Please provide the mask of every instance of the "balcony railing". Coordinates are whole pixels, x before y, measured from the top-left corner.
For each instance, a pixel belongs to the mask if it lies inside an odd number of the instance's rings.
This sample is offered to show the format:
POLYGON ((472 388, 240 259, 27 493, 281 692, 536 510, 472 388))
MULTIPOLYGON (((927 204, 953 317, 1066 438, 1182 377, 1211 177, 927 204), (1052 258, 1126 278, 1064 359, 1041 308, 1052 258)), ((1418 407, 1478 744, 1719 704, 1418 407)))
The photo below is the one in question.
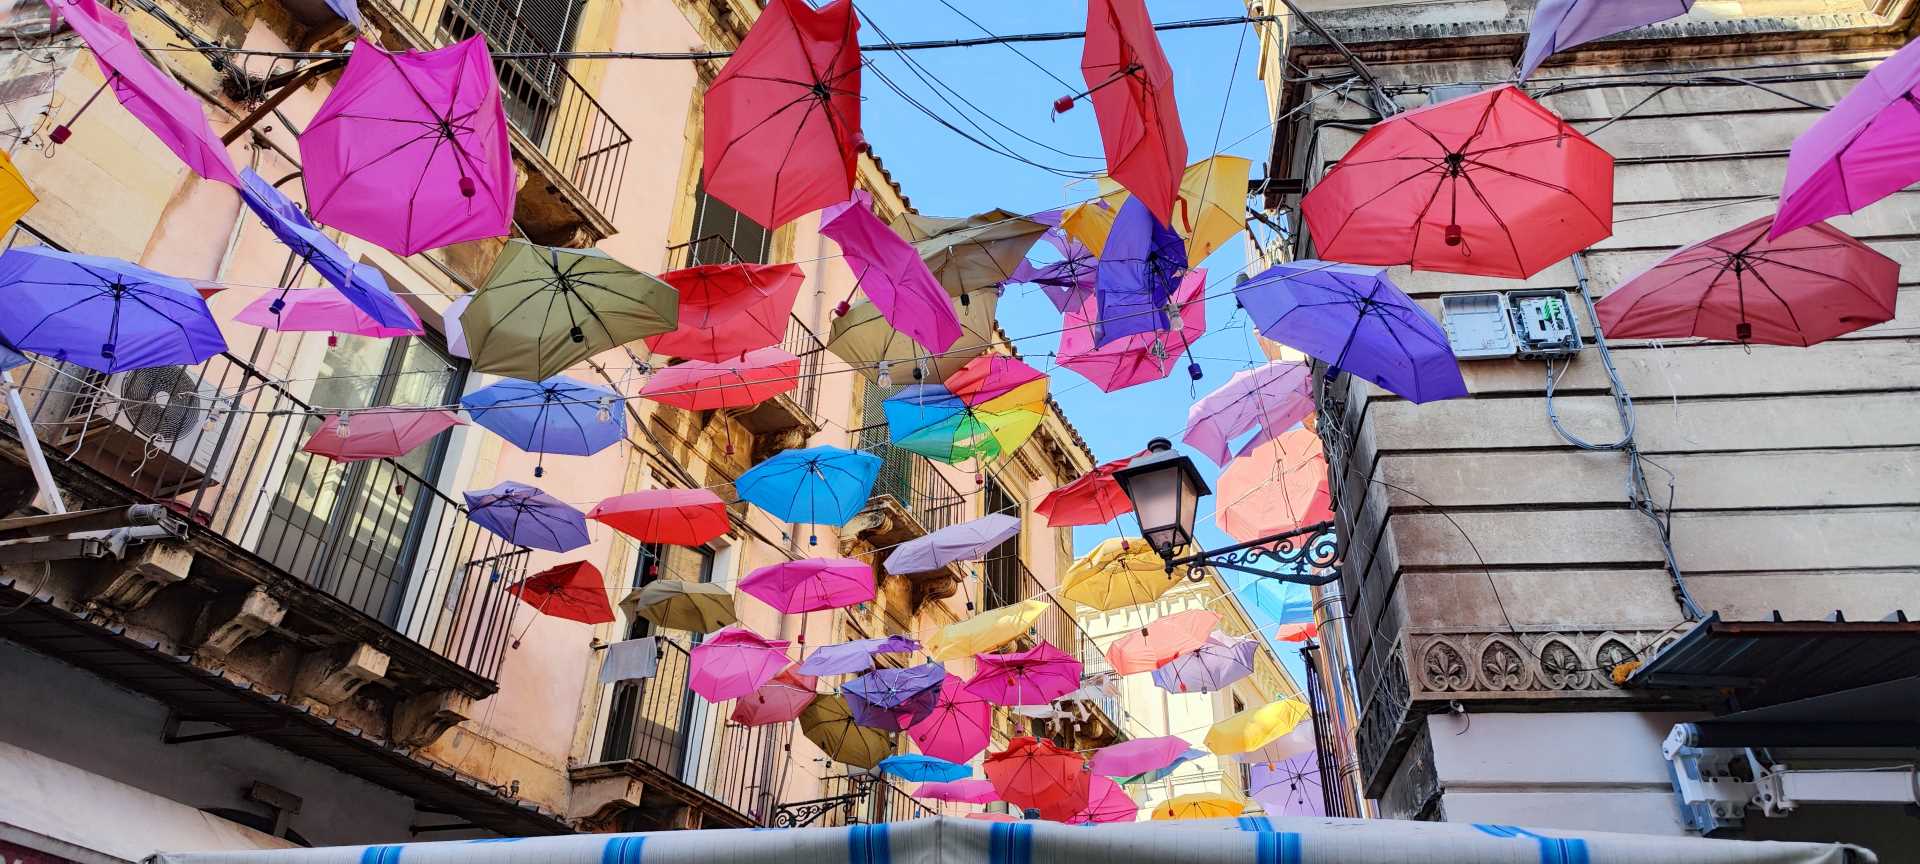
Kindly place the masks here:
POLYGON ((800 359, 799 381, 795 389, 789 395, 806 416, 816 417, 819 388, 819 373, 825 353, 825 346, 814 332, 797 316, 791 315, 782 344, 782 348, 800 359))
POLYGON ((886 424, 859 429, 857 448, 882 458, 882 467, 872 489, 872 496, 890 496, 928 532, 965 521, 967 500, 939 471, 932 462, 917 454, 891 445, 886 424))
MULTIPOLYGON (((959 815, 964 810, 959 807, 942 807, 938 802, 917 800, 909 792, 883 777, 874 783, 865 798, 855 800, 850 808, 834 808, 823 813, 813 825, 825 827, 905 821, 936 815, 959 815)), ((858 788, 854 780, 846 776, 830 776, 824 779, 822 795, 827 797, 853 794, 858 788)))

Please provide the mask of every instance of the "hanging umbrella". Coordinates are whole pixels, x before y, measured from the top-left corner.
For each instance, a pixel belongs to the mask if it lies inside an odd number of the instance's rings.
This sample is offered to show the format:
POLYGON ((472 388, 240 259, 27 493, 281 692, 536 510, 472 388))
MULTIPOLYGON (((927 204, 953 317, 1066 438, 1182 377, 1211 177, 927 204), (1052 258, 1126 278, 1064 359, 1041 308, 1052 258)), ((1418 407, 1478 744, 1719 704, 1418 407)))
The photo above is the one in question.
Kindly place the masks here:
POLYGON ((1085 808, 1089 800, 1091 774, 1084 759, 1072 751, 1059 748, 1050 742, 1027 736, 1012 738, 1005 751, 988 754, 984 762, 984 772, 1003 800, 1023 809, 1038 810, 1041 818, 1063 822, 1085 808))
POLYGON ((930 662, 916 666, 903 668, 879 668, 848 681, 841 686, 841 691, 859 724, 892 732, 904 731, 930 715, 937 705, 941 684, 947 673, 939 663, 930 662))
POLYGON ((1308 716, 1307 706, 1295 699, 1281 699, 1270 703, 1245 710, 1213 725, 1206 734, 1204 744, 1209 751, 1219 755, 1229 755, 1253 751, 1293 730, 1308 716))
POLYGON ((781 562, 756 569, 738 583, 739 590, 758 598, 779 612, 793 614, 845 607, 874 600, 876 593, 876 583, 871 566, 864 561, 846 558, 825 558, 781 562))
POLYGON ((1090 0, 1081 67, 1099 124, 1110 177, 1128 189, 1162 223, 1171 222, 1187 150, 1175 100, 1173 72, 1163 52, 1143 0, 1090 0))
POLYGON ((400 458, 454 426, 467 425, 450 410, 397 407, 374 408, 328 415, 315 432, 301 447, 301 451, 328 457, 338 462, 349 463, 373 459, 400 458), (343 417, 346 433, 342 435, 343 417))
POLYGON ((1164 562, 1144 541, 1121 538, 1108 538, 1071 564, 1061 578, 1057 595, 1083 606, 1097 611, 1116 611, 1156 600, 1186 577, 1186 567, 1181 567, 1169 572, 1164 562))
POLYGON ((1132 822, 1136 820, 1139 806, 1117 783, 1107 777, 1093 776, 1090 781, 1088 805, 1068 820, 1068 824, 1114 823, 1132 822))
POLYGON ((1158 618, 1139 630, 1121 637, 1110 644, 1106 652, 1110 665, 1121 675, 1158 669, 1182 654, 1201 647, 1219 622, 1219 614, 1206 610, 1192 610, 1158 618))
POLYGON ((795 389, 800 379, 800 359, 783 349, 771 347, 752 350, 742 357, 721 361, 688 361, 654 371, 639 395, 654 401, 692 411, 749 407, 795 389))
POLYGON ((1106 393, 1164 378, 1174 371, 1182 354, 1206 332, 1205 296, 1206 270, 1193 268, 1183 276, 1170 302, 1175 314, 1170 316, 1169 330, 1151 330, 1123 336, 1096 347, 1093 333, 1100 328, 1097 298, 1089 297, 1081 306, 1065 315, 1056 359, 1059 365, 1082 375, 1106 393))
POLYGON ((1090 760, 1090 771, 1097 776, 1116 777, 1131 776, 1162 769, 1174 764, 1191 747, 1186 741, 1176 736, 1163 736, 1128 740, 1096 750, 1090 760))
POLYGON ((965 303, 971 303, 969 295, 1012 281, 1027 252, 1048 227, 1001 208, 965 217, 933 217, 905 211, 891 221, 890 226, 897 235, 911 244, 942 287, 965 303))
POLYGON ((651 351, 678 358, 716 362, 740 357, 752 350, 777 346, 783 341, 805 275, 797 264, 724 264, 699 266, 663 273, 659 279, 677 290, 679 301, 676 330, 646 338, 651 351))
POLYGON ((978 560, 984 558, 992 549, 1017 536, 1021 528, 1021 520, 1016 514, 992 513, 983 517, 937 530, 899 545, 890 552, 884 562, 886 572, 894 575, 932 572, 958 561, 978 560))
POLYGON ((315 221, 368 240, 402 256, 472 240, 507 236, 514 216, 516 178, 498 80, 484 37, 478 36, 432 51, 394 54, 367 38, 358 39, 340 77, 298 140, 309 204, 315 221))
POLYGON ((1263 430, 1276 433, 1304 420, 1314 409, 1311 369, 1307 364, 1276 360, 1262 366, 1235 373, 1226 384, 1195 401, 1190 407, 1182 440, 1224 468, 1235 456, 1230 444, 1233 439, 1250 431, 1263 430))
POLYGON ((1520 61, 1517 81, 1525 81, 1549 55, 1632 29, 1684 15, 1691 9, 1694 0, 1542 0, 1535 8, 1526 46, 1520 61))
POLYGON ((1320 783, 1317 760, 1312 757, 1300 757, 1274 766, 1259 764, 1249 766, 1249 796, 1260 803, 1268 816, 1325 816, 1325 803, 1320 783))
POLYGON ((16 246, 0 254, 0 325, 0 336, 18 350, 32 352, 108 374, 168 364, 195 365, 226 349, 226 343, 201 296, 185 281, 115 259, 60 252, 46 247, 16 246))
MULTIPOLYGON (((1247 212, 1245 203, 1251 171, 1251 160, 1236 156, 1216 155, 1185 167, 1169 224, 1185 242, 1189 261, 1197 264, 1246 227, 1247 212)), ((1102 250, 1120 207, 1130 194, 1109 176, 1098 177, 1100 198, 1070 208, 1063 216, 1063 226, 1096 254, 1102 250)))
POLYGON ((770 640, 739 624, 732 624, 712 634, 691 649, 686 684, 689 689, 713 703, 749 696, 785 669, 790 663, 786 653, 791 643, 781 640, 770 640))
POLYGON ((816 9, 805 0, 773 0, 760 12, 749 31, 705 93, 703 189, 770 231, 804 214, 845 199, 852 193, 861 138, 860 53, 857 42, 858 22, 851 2, 834 1, 816 9))
POLYGON ((461 327, 460 317, 472 301, 474 294, 464 294, 451 301, 442 313, 442 332, 445 338, 449 354, 466 359, 470 359, 471 353, 467 345, 464 331, 461 327))
POLYGON ((962 328, 960 337, 945 352, 931 353, 924 350, 911 338, 894 327, 872 302, 862 301, 851 306, 849 312, 833 320, 826 349, 884 387, 910 383, 940 383, 988 349, 997 339, 995 317, 998 299, 992 292, 981 292, 958 310, 962 328))
MULTIPOLYGON (((223 143, 208 123, 201 100, 187 91, 174 78, 151 63, 123 19, 93 0, 66 0, 49 7, 87 43, 119 102, 192 170, 204 178, 239 187, 240 179, 223 143)), ((54 143, 64 142, 71 133, 63 126, 54 129, 54 143)))
POLYGON ((615 618, 607 596, 603 574, 589 562, 570 562, 553 567, 528 577, 510 587, 508 591, 543 614, 593 625, 612 622, 615 618))
POLYGON ((994 704, 1011 706, 1048 704, 1079 688, 1083 670, 1081 662, 1042 639, 1030 650, 1000 654, 976 655, 976 673, 966 684, 968 690, 994 704))
POLYGON ((926 649, 933 660, 942 662, 992 651, 1010 642, 1030 629, 1052 606, 1046 599, 1036 598, 980 612, 972 617, 946 626, 925 641, 926 649))
POLYGON ((917 754, 901 754, 888 757, 880 762, 878 769, 883 773, 899 777, 904 780, 919 782, 956 782, 972 776, 972 770, 969 766, 929 756, 917 754))
POLYGON ((1102 464, 1083 476, 1046 494, 1035 507, 1035 512, 1047 519, 1048 526, 1054 528, 1105 523, 1133 510, 1131 501, 1114 478, 1114 473, 1130 464, 1133 456, 1102 464))
POLYGON ((1721 235, 1683 247, 1611 292, 1597 304, 1598 322, 1608 338, 1670 339, 1696 337, 1751 343, 1805 347, 1894 318, 1901 264, 1823 222, 1770 239, 1771 217, 1763 217, 1721 235))
POLYGON ((802 733, 828 757, 836 761, 862 768, 874 768, 885 757, 893 753, 892 739, 886 732, 857 724, 846 699, 838 694, 822 694, 807 706, 799 717, 802 733))
POLYGON ((1261 334, 1417 403, 1468 395, 1456 360, 1442 326, 1387 279, 1384 268, 1301 260, 1277 265, 1234 288, 1236 297, 1261 334))
POLYGON ((1037 428, 1047 412, 1047 376, 1010 355, 986 354, 970 362, 942 383, 907 386, 885 400, 883 405, 893 446, 954 465, 971 459, 989 461, 1016 451, 1037 428))
POLYGON ((700 546, 723 535, 732 529, 725 504, 715 493, 706 489, 654 489, 628 493, 604 499, 587 513, 587 518, 596 520, 642 543, 661 543, 684 546, 700 546))
POLYGON ((281 332, 324 332, 382 338, 421 334, 425 332, 416 315, 406 327, 389 327, 380 323, 355 305, 339 291, 329 287, 268 292, 257 299, 233 316, 234 321, 281 332))
POLYGON ((793 721, 820 695, 816 692, 817 678, 797 672, 797 665, 790 665, 751 693, 738 699, 730 719, 732 723, 747 726, 768 725, 793 721))
POLYGON ((505 481, 489 489, 462 493, 468 509, 468 518, 476 524, 516 545, 563 553, 590 543, 583 513, 534 487, 512 481, 505 481))
POLYGON ((1191 762, 1208 757, 1207 751, 1196 748, 1189 748, 1164 767, 1135 775, 1115 778, 1115 782, 1123 786, 1144 783, 1158 782, 1172 776, 1182 766, 1191 762))
POLYGON ((1318 637, 1318 628, 1316 622, 1308 622, 1284 624, 1280 626, 1276 632, 1276 638, 1280 641, 1300 643, 1318 637))
POLYGON ((915 723, 908 730, 909 738, 926 754, 958 763, 965 763, 987 748, 991 738, 992 708, 985 700, 967 689, 962 678, 948 673, 940 685, 934 708, 926 717, 915 723))
POLYGON ((823 210, 818 231, 841 247, 842 256, 855 275, 860 290, 892 327, 930 353, 947 352, 963 334, 954 299, 946 292, 912 245, 897 235, 872 212, 871 197, 862 189, 850 200, 823 210))
POLYGON ((1227 758, 1234 762, 1271 768, 1281 763, 1315 751, 1317 744, 1313 723, 1300 723, 1287 733, 1278 736, 1257 748, 1243 753, 1231 754, 1227 758))
POLYGON ((38 203, 38 199, 10 158, 4 152, 0 152, 0 235, 4 235, 12 229, 20 218, 38 203))
MULTIPOLYGON (((613 409, 620 396, 611 390, 589 385, 562 374, 537 382, 506 379, 462 397, 461 404, 477 423, 526 452, 588 456, 625 439, 625 412, 613 409)), ((543 467, 536 465, 534 476, 543 476, 543 467)))
POLYGON ((820 647, 807 656, 798 669, 803 673, 817 676, 860 673, 872 668, 874 664, 873 655, 881 653, 910 653, 920 650, 920 644, 912 638, 897 636, 857 640, 820 647))
POLYGON ((1224 795, 1212 793, 1192 793, 1176 796, 1158 805, 1150 816, 1154 820, 1223 819, 1238 816, 1245 808, 1245 802, 1224 795))
POLYGON ((951 781, 922 783, 911 792, 912 797, 957 803, 978 804, 986 804, 998 800, 998 793, 989 781, 981 779, 961 779, 951 781))
POLYGON ((1155 685, 1171 693, 1208 693, 1222 690, 1233 683, 1248 677, 1253 674, 1258 643, 1253 638, 1234 638, 1217 631, 1209 636, 1205 643, 1190 652, 1178 656, 1162 667, 1152 670, 1151 677, 1155 685))
POLYGON ((1367 265, 1412 265, 1413 269, 1525 279, 1612 234, 1613 157, 1513 85, 1503 86, 1398 114, 1373 126, 1303 198, 1301 206, 1316 248, 1328 260, 1367 265))
POLYGON ((675 328, 677 317, 677 293, 667 284, 626 266, 599 251, 542 247, 515 238, 501 251, 487 280, 461 317, 461 326, 470 346, 474 370, 532 381, 548 379, 592 355, 675 328))
POLYGON ((1122 205, 1099 261, 1095 292, 1097 313, 1092 343, 1099 347, 1129 335, 1173 329, 1168 310, 1189 266, 1183 242, 1168 226, 1156 220, 1136 198, 1122 205))
POLYGON ((1039 285, 1057 311, 1064 313, 1079 306, 1093 294, 1097 273, 1097 254, 1064 230, 1056 227, 1044 233, 1041 238, 1059 253, 1060 260, 1038 265, 1024 259, 1019 263, 1009 281, 1039 285))
MULTIPOLYGON (((308 218, 307 214, 281 191, 249 168, 240 171, 242 201, 281 243, 338 291, 339 295, 377 326, 401 332, 388 335, 423 332, 417 314, 392 293, 384 274, 375 266, 357 261, 308 218)), ((283 290, 269 295, 267 312, 278 313, 283 322, 287 319, 285 307, 296 292, 283 290)), ((297 329, 283 325, 274 329, 297 329)), ((361 332, 357 330, 340 330, 336 332, 361 332)))
POLYGON ((33 362, 5 343, 4 339, 0 339, 0 371, 10 370, 33 362))
POLYGON ((1323 444, 1316 434, 1299 426, 1255 447, 1246 458, 1235 460, 1217 478, 1216 522, 1222 531, 1239 542, 1247 542, 1333 519, 1323 444))
POLYGON ((1874 67, 1840 100, 1795 139, 1790 152, 1777 217, 1768 234, 1771 240, 1831 217, 1853 213, 1920 180, 1920 160, 1915 159, 1915 130, 1920 128, 1920 107, 1913 104, 1920 95, 1920 49, 1912 41, 1874 67))
POLYGON ((740 475, 734 483, 739 498, 760 507, 781 522, 842 525, 850 521, 865 505, 882 463, 878 456, 827 445, 801 449, 791 449, 779 452, 740 475))
POLYGON ((637 614, 660 627, 700 633, 714 632, 737 622, 733 596, 725 587, 712 583, 698 583, 667 579, 657 579, 642 586, 634 602, 637 614))

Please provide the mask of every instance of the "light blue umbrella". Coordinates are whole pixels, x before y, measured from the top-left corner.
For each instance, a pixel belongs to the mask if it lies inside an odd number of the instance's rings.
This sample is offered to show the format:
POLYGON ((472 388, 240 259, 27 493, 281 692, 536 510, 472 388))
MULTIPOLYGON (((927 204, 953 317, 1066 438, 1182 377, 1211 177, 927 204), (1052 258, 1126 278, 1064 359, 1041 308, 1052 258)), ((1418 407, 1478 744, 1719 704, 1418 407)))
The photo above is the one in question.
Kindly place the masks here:
POLYGON ((917 754, 899 754, 882 759, 877 768, 882 772, 915 782, 945 782, 958 780, 973 776, 972 769, 968 766, 929 756, 917 754))
MULTIPOLYGON (((461 404, 477 422, 526 452, 584 456, 593 454, 624 439, 625 431, 624 413, 616 406, 620 398, 615 392, 560 375, 538 382, 507 379, 461 398, 461 404)), ((536 466, 534 476, 544 475, 543 466, 536 466)))
POLYGON ((786 450, 776 454, 742 474, 735 482, 737 495, 783 521, 793 523, 845 525, 864 508, 883 461, 872 454, 824 445, 809 448, 786 450))
POLYGON ((583 513, 535 487, 507 480, 490 489, 463 493, 471 521, 516 545, 558 552, 565 552, 588 545, 589 541, 583 513))

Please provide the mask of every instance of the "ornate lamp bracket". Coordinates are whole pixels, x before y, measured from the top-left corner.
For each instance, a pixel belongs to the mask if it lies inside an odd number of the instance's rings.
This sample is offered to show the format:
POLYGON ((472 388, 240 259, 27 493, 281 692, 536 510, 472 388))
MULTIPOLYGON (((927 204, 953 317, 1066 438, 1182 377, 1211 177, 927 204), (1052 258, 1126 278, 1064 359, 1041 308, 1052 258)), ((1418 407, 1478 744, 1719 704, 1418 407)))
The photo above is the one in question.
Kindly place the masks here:
POLYGON ((811 824, 835 809, 841 810, 846 821, 850 823, 856 821, 855 806, 869 796, 876 782, 875 775, 862 773, 849 775, 854 785, 854 791, 845 794, 782 804, 775 809, 770 820, 771 827, 782 828, 804 827, 811 824))
POLYGON ((1200 568, 1209 567, 1233 570, 1277 581, 1315 586, 1328 584, 1338 578, 1339 547, 1333 521, 1326 521, 1230 546, 1166 559, 1168 573, 1181 566, 1200 568), (1275 565, 1283 569, 1270 569, 1275 565))

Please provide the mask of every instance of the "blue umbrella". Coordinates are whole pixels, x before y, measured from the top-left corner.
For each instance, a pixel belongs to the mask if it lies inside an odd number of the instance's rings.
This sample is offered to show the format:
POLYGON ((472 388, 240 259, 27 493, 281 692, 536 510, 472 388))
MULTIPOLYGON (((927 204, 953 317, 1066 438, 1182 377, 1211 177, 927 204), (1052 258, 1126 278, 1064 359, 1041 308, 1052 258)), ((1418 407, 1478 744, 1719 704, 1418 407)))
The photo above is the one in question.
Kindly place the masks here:
MULTIPOLYGON (((388 327, 417 330, 417 323, 391 291, 383 274, 371 265, 356 262, 336 243, 319 229, 296 204, 249 168, 240 171, 242 199, 277 238, 358 308, 379 324, 388 327)), ((268 308, 277 314, 280 300, 268 308)))
POLYGON ((43 247, 17 247, 0 254, 0 336, 20 351, 29 351, 108 373, 171 364, 194 365, 226 349, 226 342, 202 298, 188 282, 119 260, 61 252, 43 247))
POLYGON ((941 687, 947 675, 943 665, 935 662, 904 668, 880 668, 842 684, 841 693, 851 710, 854 724, 890 731, 902 731, 930 715, 937 705, 941 687))
POLYGON ((1171 227, 1158 222, 1139 198, 1129 198, 1118 212, 1100 256, 1094 285, 1098 320, 1093 323, 1096 348, 1131 334, 1171 329, 1171 321, 1166 311, 1188 267, 1184 242, 1171 227))
POLYGON ((740 475, 735 484, 738 496, 785 522, 842 525, 850 521, 865 505, 883 461, 871 454, 824 445, 780 452, 740 475))
POLYGON ((589 541, 583 513, 535 487, 507 480, 490 489, 463 493, 468 509, 468 518, 476 524, 516 545, 558 552, 564 552, 587 545, 589 541))
POLYGON ((921 754, 901 754, 888 757, 880 761, 877 767, 880 771, 914 782, 945 782, 959 780, 972 776, 972 770, 969 766, 921 754))
POLYGON ((1234 289, 1238 300, 1262 335, 1319 359, 1332 367, 1329 376, 1344 370, 1416 403, 1467 396, 1464 381, 1444 330, 1428 313, 1390 282, 1383 267, 1340 264, 1305 259, 1277 265, 1234 289))
MULTIPOLYGON (((592 386, 563 375, 536 382, 506 379, 461 398, 461 404, 477 422, 526 452, 588 456, 624 439, 625 432, 624 413, 614 407, 620 396, 611 390, 592 386)), ((543 476, 543 467, 536 466, 534 477, 543 476)))

